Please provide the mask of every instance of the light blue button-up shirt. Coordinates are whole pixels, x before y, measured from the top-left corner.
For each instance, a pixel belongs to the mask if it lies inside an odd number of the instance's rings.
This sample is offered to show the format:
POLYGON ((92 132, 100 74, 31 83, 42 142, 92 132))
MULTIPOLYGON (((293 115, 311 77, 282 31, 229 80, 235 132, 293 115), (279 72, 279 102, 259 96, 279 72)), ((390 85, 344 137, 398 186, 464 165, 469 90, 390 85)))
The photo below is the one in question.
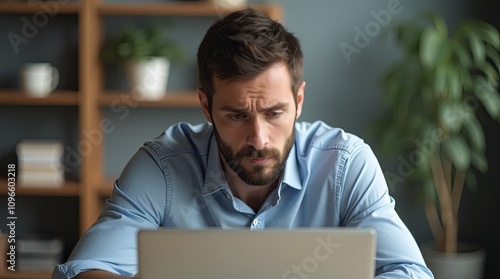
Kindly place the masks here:
POLYGON ((386 182, 378 162, 369 146, 357 137, 337 128, 332 128, 321 122, 296 124, 295 143, 287 160, 282 180, 257 212, 233 195, 225 179, 212 125, 204 124, 195 126, 183 123, 175 125, 153 141, 147 143, 133 156, 114 185, 112 194, 98 220, 86 233, 79 242, 67 262, 56 267, 52 279, 71 278, 86 270, 99 269, 130 276, 137 272, 137 232, 142 229, 156 229, 160 227, 191 229, 215 228, 248 228, 253 231, 271 228, 328 227, 373 227, 377 232, 376 269, 377 278, 434 278, 426 267, 413 237, 394 210, 395 202, 389 194, 386 182))

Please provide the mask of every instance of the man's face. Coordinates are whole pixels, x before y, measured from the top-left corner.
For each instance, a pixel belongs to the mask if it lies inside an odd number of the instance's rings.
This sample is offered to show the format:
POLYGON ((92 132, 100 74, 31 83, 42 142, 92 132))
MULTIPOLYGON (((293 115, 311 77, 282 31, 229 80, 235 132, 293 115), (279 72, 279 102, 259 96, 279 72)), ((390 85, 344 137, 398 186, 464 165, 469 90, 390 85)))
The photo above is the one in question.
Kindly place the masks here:
POLYGON ((254 79, 243 81, 222 81, 214 78, 214 91, 212 108, 210 112, 205 95, 200 88, 200 98, 205 115, 208 121, 213 123, 215 130, 218 146, 222 157, 229 167, 233 171, 247 184, 257 186, 266 185, 277 180, 282 173, 289 153, 294 143, 294 122, 300 116, 303 100, 304 83, 299 87, 296 106, 292 91, 289 71, 284 64, 279 63, 274 65, 254 79))

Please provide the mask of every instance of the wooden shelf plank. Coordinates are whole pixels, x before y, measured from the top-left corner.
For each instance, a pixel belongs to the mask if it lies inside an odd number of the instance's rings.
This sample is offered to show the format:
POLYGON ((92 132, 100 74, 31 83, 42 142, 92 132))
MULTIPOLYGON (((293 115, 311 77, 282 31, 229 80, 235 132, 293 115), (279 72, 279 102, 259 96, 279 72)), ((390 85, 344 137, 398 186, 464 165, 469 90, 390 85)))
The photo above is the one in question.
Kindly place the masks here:
POLYGON ((0 13, 7 14, 7 13, 18 14, 28 14, 38 12, 44 12, 48 14, 77 14, 80 9, 80 4, 77 2, 63 3, 59 3, 59 1, 50 1, 50 3, 43 3, 38 1, 36 2, 6 2, 0 3, 0 13))
MULTIPOLYGON (((210 2, 188 2, 184 3, 180 2, 139 4, 106 4, 102 5, 98 8, 101 15, 160 15, 183 16, 221 16, 221 11, 217 10, 210 2)), ((280 8, 277 4, 252 4, 251 7, 268 14, 272 18, 280 21, 282 20, 282 16, 280 8)))
POLYGON ((200 15, 204 16, 217 15, 217 12, 211 4, 207 2, 190 2, 188 3, 143 3, 139 4, 135 3, 125 4, 127 3, 119 4, 104 4, 98 7, 98 12, 102 15, 182 15, 187 16, 191 15, 193 16, 200 15))
POLYGON ((136 97, 125 91, 121 92, 117 91, 107 91, 99 96, 99 104, 101 107, 121 105, 126 105, 132 108, 137 106, 144 107, 190 107, 194 108, 200 106, 198 95, 195 91, 182 91, 168 92, 164 98, 157 100, 142 100, 136 97))
MULTIPOLYGON (((79 195, 79 183, 75 181, 67 181, 64 185, 56 187, 52 186, 26 186, 16 183, 15 192, 16 196, 69 196, 67 197, 75 196, 75 197, 79 195)), ((6 179, 0 179, 0 195, 6 195, 8 187, 7 188, 8 183, 6 179)))
POLYGON ((41 105, 74 106, 78 105, 78 92, 74 91, 63 91, 61 90, 52 92, 51 94, 46 97, 37 98, 29 96, 20 90, 0 90, 0 105, 41 105))
MULTIPOLYGON (((205 1, 189 2, 151 3, 143 3, 139 4, 135 3, 105 4, 99 5, 98 10, 99 14, 104 15, 161 15, 184 16, 218 16, 220 12, 209 2, 205 1)), ((270 11, 275 9, 278 5, 260 4, 250 5, 257 10, 268 13, 270 11)))
POLYGON ((31 272, 7 271, 3 271, 5 272, 0 272, 0 279, 50 279, 51 277, 51 273, 49 272, 31 272))

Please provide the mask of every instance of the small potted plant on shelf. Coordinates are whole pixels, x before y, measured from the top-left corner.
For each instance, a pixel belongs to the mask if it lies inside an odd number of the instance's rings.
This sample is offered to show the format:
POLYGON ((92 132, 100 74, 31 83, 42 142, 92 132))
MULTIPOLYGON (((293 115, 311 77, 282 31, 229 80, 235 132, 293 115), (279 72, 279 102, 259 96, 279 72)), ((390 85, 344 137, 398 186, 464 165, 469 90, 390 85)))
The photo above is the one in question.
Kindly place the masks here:
MULTIPOLYGON (((480 120, 490 116, 500 122, 500 98, 498 90, 500 74, 500 42, 498 29, 488 23, 474 19, 462 20, 453 34, 449 33, 445 20, 437 13, 429 12, 419 20, 397 24, 392 31, 402 51, 402 57, 383 74, 383 96, 390 110, 373 127, 379 136, 381 151, 401 157, 399 171, 404 173, 391 173, 387 178, 389 184, 402 183, 410 185, 423 202, 426 216, 434 239, 432 248, 421 246, 425 260, 437 278, 481 278, 484 251, 475 253, 462 253, 461 244, 458 238, 458 213, 464 185, 475 185, 474 170, 486 172, 488 165, 485 154, 485 127, 480 120), (467 257, 476 254, 479 258, 480 267, 472 267, 464 263, 453 263, 453 260, 461 260, 460 255, 467 257), (441 263, 452 263, 448 276, 441 263), (431 257, 440 255, 445 258, 436 260, 431 257), (471 275, 476 270, 480 275, 471 275)), ((469 263, 476 261, 467 259, 469 263)))
POLYGON ((101 56, 103 60, 121 63, 125 65, 132 93, 137 95, 138 98, 153 100, 162 98, 165 95, 166 91, 171 62, 180 61, 183 56, 181 49, 178 45, 164 37, 164 30, 163 26, 157 25, 156 26, 146 27, 129 26, 122 32, 105 44, 101 51, 101 56))

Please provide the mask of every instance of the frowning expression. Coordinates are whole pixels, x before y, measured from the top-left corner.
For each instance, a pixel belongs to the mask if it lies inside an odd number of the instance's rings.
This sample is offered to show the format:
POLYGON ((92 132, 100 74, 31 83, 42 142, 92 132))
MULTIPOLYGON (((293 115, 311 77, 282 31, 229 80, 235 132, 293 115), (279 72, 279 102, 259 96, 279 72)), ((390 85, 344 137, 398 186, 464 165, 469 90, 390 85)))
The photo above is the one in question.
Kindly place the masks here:
POLYGON ((214 92, 211 111, 208 107, 208 104, 203 92, 199 93, 205 115, 208 121, 213 123, 220 152, 222 157, 227 164, 246 184, 259 186, 266 185, 277 180, 283 171, 286 160, 294 142, 294 124, 301 112, 305 83, 302 83, 298 90, 296 100, 292 91, 290 74, 285 64, 277 63, 253 79, 226 81, 214 79, 214 92))

